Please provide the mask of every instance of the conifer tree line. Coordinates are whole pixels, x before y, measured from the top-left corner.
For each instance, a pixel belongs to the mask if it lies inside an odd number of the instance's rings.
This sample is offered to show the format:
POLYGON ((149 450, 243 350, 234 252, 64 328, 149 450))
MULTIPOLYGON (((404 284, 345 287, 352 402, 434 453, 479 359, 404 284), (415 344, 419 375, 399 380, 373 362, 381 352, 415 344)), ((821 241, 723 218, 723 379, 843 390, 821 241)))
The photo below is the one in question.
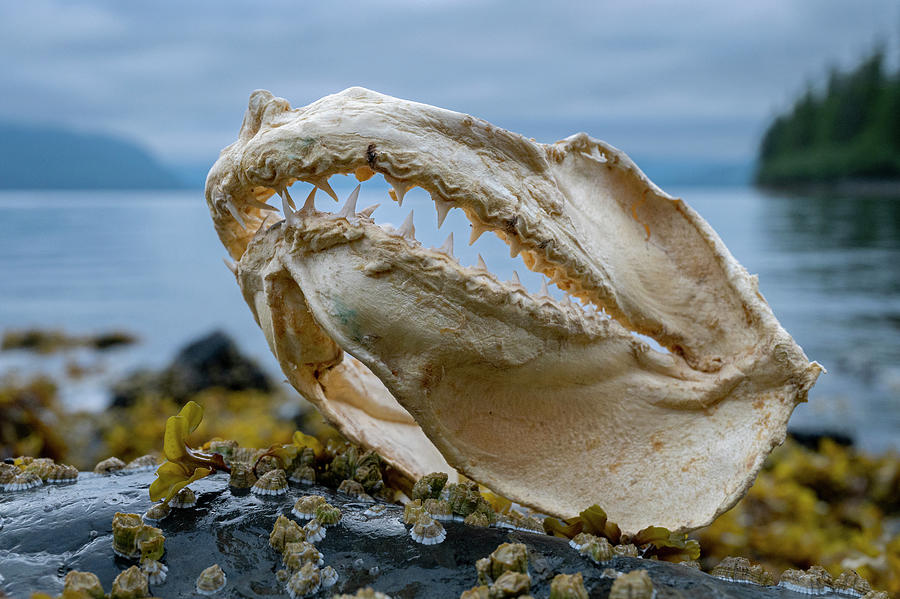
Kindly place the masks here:
POLYGON ((761 140, 756 178, 759 184, 773 186, 858 179, 871 180, 887 180, 900 179, 900 72, 886 73, 884 47, 878 46, 856 68, 846 71, 832 68, 825 89, 817 90, 810 85, 789 111, 775 118, 761 140))

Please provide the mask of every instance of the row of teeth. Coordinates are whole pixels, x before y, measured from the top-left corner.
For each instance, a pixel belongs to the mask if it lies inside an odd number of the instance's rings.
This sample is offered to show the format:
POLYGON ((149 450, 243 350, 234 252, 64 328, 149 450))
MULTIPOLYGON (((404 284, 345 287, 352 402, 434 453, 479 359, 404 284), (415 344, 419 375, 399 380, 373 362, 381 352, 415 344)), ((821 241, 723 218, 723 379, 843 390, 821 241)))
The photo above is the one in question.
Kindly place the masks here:
MULTIPOLYGON (((311 181, 314 185, 302 206, 298 209, 287 188, 278 189, 287 226, 295 224, 299 216, 316 214, 315 195, 320 188, 336 201, 340 200, 326 178, 311 181)), ((333 214, 333 218, 343 218, 349 221, 364 217, 370 219, 380 203, 374 204, 358 212, 356 210, 361 184, 351 192, 338 212, 333 214)), ((381 227, 389 234, 400 236, 413 243, 419 243, 415 236, 415 228, 413 222, 413 209, 397 229, 388 224, 381 227)), ((405 195, 413 186, 385 174, 385 180, 392 186, 391 195, 401 207, 405 195)), ((449 202, 432 197, 437 213, 437 227, 441 228, 453 204, 449 202)), ((564 292, 564 297, 559 303, 568 308, 577 307, 583 311, 594 312, 605 317, 605 312, 596 308, 593 304, 582 305, 578 302, 572 302, 568 292, 564 292)), ((454 239, 452 231, 441 246, 430 249, 445 255, 458 263, 453 251, 454 239)), ((488 226, 476 222, 471 223, 470 246, 476 242, 484 232, 491 230, 488 226)), ((229 198, 225 203, 228 210, 242 228, 247 228, 244 220, 234 203, 229 198)), ((555 301, 550 294, 546 279, 542 279, 541 288, 536 298, 542 301, 555 301)), ((251 199, 247 203, 261 210, 277 213, 277 208, 259 200, 251 199)), ((506 284, 525 291, 517 272, 513 270, 511 280, 506 284)), ((510 242, 510 257, 514 258, 521 252, 522 246, 513 238, 510 242)), ((492 276, 482 256, 478 253, 476 269, 492 276)), ((226 265, 235 273, 235 266, 226 260, 226 265)), ((264 228, 266 220, 260 228, 264 228)))

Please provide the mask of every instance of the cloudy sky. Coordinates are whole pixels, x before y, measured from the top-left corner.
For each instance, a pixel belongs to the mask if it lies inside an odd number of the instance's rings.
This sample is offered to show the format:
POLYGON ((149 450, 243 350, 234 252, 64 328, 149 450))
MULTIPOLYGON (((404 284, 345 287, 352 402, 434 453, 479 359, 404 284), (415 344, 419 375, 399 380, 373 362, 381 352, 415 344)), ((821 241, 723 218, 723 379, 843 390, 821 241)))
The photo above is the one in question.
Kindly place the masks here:
POLYGON ((547 142, 582 129, 638 156, 750 159, 766 121, 811 79, 820 80, 829 64, 848 65, 870 49, 877 39, 896 41, 900 27, 900 2, 885 0, 756 0, 752 2, 724 2, 719 0, 612 2, 501 2, 458 0, 395 0, 380 2, 295 1, 248 2, 157 0, 152 2, 31 0, 0 3, 0 120, 49 122, 129 136, 143 143, 168 163, 211 164, 220 149, 235 139, 249 92, 263 87, 299 106, 353 85, 474 114, 547 142))

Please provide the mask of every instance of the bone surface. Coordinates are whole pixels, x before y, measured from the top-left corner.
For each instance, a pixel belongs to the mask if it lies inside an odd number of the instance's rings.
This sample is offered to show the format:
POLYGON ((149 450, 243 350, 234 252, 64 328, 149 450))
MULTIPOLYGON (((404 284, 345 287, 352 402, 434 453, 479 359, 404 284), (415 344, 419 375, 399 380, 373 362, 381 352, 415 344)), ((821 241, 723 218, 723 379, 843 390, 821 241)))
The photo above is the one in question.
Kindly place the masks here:
POLYGON ((237 141, 223 151, 207 178, 206 199, 220 239, 236 263, 236 278, 244 297, 290 383, 350 439, 375 450, 413 479, 431 471, 459 472, 520 503, 565 518, 597 503, 628 533, 653 524, 683 531, 707 524, 746 493, 767 454, 784 439, 788 418, 822 372, 778 323, 751 275, 737 263, 708 224, 683 201, 668 195, 652 183, 624 153, 581 132, 551 145, 538 143, 473 117, 352 87, 298 109, 264 91, 253 92, 237 141), (451 206, 462 210, 476 235, 492 230, 530 267, 593 310, 531 294, 520 285, 501 282, 484 268, 466 268, 445 253, 419 245, 410 219, 399 231, 386 230, 355 210, 355 195, 340 214, 320 212, 312 204, 277 224, 259 203, 300 180, 334 195, 327 177, 354 173, 361 182, 378 172, 392 185, 395 202, 413 187, 422 187, 436 203, 439 223, 451 206), (637 334, 652 337, 662 350, 653 349, 637 334))

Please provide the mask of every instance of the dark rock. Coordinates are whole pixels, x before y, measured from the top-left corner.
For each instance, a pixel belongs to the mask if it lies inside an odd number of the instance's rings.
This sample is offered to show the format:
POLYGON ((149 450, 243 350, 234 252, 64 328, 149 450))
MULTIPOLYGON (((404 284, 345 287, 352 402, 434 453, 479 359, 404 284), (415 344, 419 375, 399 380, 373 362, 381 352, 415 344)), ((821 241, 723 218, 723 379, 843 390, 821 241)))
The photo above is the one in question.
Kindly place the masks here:
POLYGON ((855 445, 855 441, 852 436, 844 432, 836 430, 808 430, 792 428, 788 430, 788 436, 801 445, 814 451, 818 451, 821 441, 828 439, 844 447, 851 447, 855 445))
POLYGON ((170 397, 179 402, 185 401, 195 394, 207 388, 218 387, 230 390, 258 390, 269 393, 273 387, 267 376, 256 363, 242 355, 233 340, 222 331, 215 331, 206 336, 192 342, 182 349, 168 367, 160 371, 139 371, 114 385, 112 391, 112 405, 116 407, 130 406, 141 395, 150 395, 170 397))
MULTIPOLYGON (((622 572, 646 568, 661 598, 801 598, 805 596, 778 588, 728 583, 686 566, 619 556, 598 566, 571 549, 565 540, 543 535, 492 528, 475 528, 456 522, 446 522, 447 541, 428 547, 413 542, 401 521, 402 507, 390 505, 383 515, 369 519, 362 513, 372 504, 356 502, 321 487, 292 487, 288 495, 265 497, 245 493, 231 494, 226 476, 219 475, 193 483, 199 500, 194 508, 175 510, 157 525, 166 537, 163 561, 170 568, 166 583, 149 588, 152 595, 167 597, 191 597, 199 572, 217 562, 226 573, 228 583, 221 597, 289 597, 274 573, 282 567, 281 558, 269 544, 269 534, 278 515, 290 517, 291 507, 298 496, 311 491, 325 495, 328 502, 340 508, 344 516, 317 545, 327 564, 338 570, 339 582, 328 592, 320 592, 316 597, 328 597, 333 592, 351 592, 368 585, 397 599, 459 597, 461 592, 476 585, 475 560, 488 556, 503 542, 524 543, 528 548, 533 597, 547 598, 552 579, 558 574, 582 573, 590 598, 606 598, 613 580, 601 574, 607 567, 622 572)), ((113 555, 111 525, 115 511, 141 513, 151 506, 147 489, 154 476, 150 472, 101 476, 84 473, 76 484, 43 487, 15 493, 0 493, 0 592, 23 598, 36 591, 59 594, 68 570, 93 571, 108 592, 115 576, 135 563, 113 555)))

